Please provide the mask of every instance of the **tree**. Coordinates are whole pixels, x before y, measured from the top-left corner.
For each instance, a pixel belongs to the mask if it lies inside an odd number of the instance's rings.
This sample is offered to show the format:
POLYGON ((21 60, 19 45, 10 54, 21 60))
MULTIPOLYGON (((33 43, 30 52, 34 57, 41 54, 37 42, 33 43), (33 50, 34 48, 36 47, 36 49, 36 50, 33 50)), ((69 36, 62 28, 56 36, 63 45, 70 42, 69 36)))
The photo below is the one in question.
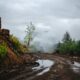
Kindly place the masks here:
POLYGON ((67 42, 72 40, 69 33, 67 31, 64 35, 63 40, 63 42, 67 42))
POLYGON ((35 27, 32 22, 28 25, 27 26, 26 31, 26 35, 24 39, 24 41, 27 45, 28 48, 30 45, 30 43, 33 39, 33 34, 35 30, 35 27))
POLYGON ((55 50, 56 53, 59 53, 59 49, 61 45, 60 41, 59 43, 58 43, 54 46, 56 47, 55 50))
POLYGON ((77 55, 80 55, 80 39, 78 42, 77 40, 76 52, 77 55))
POLYGON ((66 32, 65 36, 64 34, 63 42, 61 44, 60 42, 58 43, 56 48, 55 51, 60 54, 74 55, 79 55, 80 57, 80 40, 76 41, 71 39, 71 38, 68 32, 66 32))

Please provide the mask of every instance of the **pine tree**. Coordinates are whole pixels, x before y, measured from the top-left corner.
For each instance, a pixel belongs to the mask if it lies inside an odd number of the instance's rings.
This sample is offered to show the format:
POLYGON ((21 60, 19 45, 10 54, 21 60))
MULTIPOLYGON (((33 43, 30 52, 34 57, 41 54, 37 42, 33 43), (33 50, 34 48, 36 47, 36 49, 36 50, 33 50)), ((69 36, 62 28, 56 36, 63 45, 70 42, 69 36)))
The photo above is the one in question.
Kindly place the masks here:
POLYGON ((63 42, 67 42, 72 40, 69 33, 67 31, 64 35, 63 40, 63 42))

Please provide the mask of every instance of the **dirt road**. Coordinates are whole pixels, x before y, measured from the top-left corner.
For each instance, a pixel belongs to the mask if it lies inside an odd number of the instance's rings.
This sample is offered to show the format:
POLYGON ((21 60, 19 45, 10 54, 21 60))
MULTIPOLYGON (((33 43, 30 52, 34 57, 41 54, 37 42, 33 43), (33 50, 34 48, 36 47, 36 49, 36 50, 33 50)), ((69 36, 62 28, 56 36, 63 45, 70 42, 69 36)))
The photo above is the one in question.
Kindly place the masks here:
POLYGON ((48 54, 34 54, 34 56, 38 57, 36 58, 47 60, 45 59, 53 61, 56 63, 50 68, 50 70, 42 75, 36 75, 39 73, 43 71, 45 69, 43 68, 42 68, 38 70, 33 71, 32 68, 35 66, 27 66, 26 63, 23 67, 23 65, 20 67, 14 68, 10 70, 10 69, 5 70, 1 72, 0 70, 0 80, 80 80, 80 72, 74 72, 72 68, 71 70, 71 65, 73 65, 72 61, 67 58, 56 55, 48 54))

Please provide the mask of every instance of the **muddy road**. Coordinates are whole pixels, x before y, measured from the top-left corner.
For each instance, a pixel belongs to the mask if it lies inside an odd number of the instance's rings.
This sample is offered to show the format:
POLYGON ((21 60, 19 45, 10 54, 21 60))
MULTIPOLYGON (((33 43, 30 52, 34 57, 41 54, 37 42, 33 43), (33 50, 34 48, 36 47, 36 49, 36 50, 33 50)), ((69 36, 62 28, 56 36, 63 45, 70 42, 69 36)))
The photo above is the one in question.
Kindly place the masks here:
POLYGON ((2 70, 1 68, 0 73, 0 80, 80 80, 80 62, 78 62, 69 58, 57 55, 47 54, 34 54, 34 56, 36 56, 38 60, 36 62, 40 64, 33 65, 31 66, 26 64, 24 65, 18 65, 12 67, 14 68, 6 68, 2 70))

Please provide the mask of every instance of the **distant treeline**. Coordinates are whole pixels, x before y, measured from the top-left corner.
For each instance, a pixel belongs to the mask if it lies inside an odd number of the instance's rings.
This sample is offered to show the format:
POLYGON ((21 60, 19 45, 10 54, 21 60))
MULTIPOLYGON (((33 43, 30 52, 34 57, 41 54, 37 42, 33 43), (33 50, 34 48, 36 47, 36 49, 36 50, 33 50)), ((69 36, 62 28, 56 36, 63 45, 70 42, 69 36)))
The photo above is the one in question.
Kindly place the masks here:
POLYGON ((56 48, 55 51, 56 53, 70 55, 79 55, 80 57, 80 40, 76 41, 71 38, 69 33, 67 31, 64 35, 64 36, 61 42, 58 43, 56 48))

